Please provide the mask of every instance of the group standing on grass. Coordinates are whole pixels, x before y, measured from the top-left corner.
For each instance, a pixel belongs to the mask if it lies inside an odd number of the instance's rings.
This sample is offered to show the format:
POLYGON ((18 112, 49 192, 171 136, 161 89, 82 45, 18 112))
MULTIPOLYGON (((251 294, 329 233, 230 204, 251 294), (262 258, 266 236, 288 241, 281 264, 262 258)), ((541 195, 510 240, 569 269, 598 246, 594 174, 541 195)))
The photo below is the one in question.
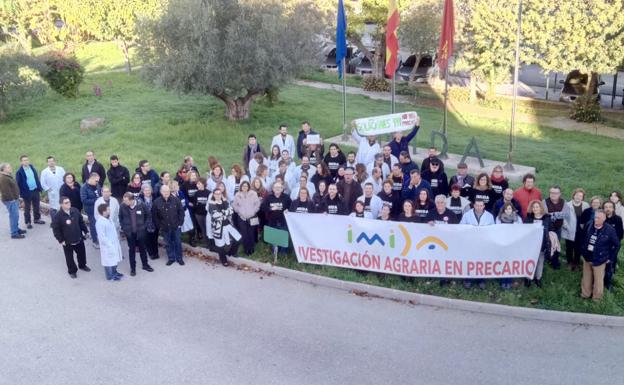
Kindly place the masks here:
MULTIPOLYGON (((47 193, 54 236, 63 247, 69 274, 75 278, 78 268, 87 271, 84 241, 89 236, 94 247, 99 249, 108 280, 119 280, 123 276, 115 268, 122 259, 120 235, 127 240, 131 276, 136 274, 136 254, 138 250, 143 271, 153 272, 148 260, 159 259, 158 236, 162 236, 166 245, 167 263, 184 265, 181 242, 182 234, 187 232, 191 245, 203 243, 218 254, 222 264, 228 266, 228 257, 236 257, 241 244, 246 255, 253 253, 265 225, 286 230, 285 212, 349 215, 362 218, 443 225, 463 224, 477 226, 530 223, 541 225, 545 231, 533 282, 525 279, 525 284, 541 287, 544 262, 559 270, 562 248, 571 271, 583 268, 581 296, 598 300, 603 296, 604 288, 611 288, 621 241, 624 235, 622 195, 617 191, 610 193, 606 201, 596 195, 586 202, 585 191, 579 188, 572 192, 570 201, 564 200, 560 187, 551 186, 545 199, 535 184, 535 175, 524 175, 522 186, 514 191, 510 187, 501 166, 495 166, 491 173, 469 174, 466 163, 457 164, 457 173, 449 178, 434 146, 419 167, 410 157, 409 144, 419 130, 419 121, 407 135, 397 131, 389 143, 381 145, 375 136, 360 137, 355 129, 352 136, 359 145, 357 152, 344 153, 336 143, 330 143, 327 151, 307 120, 295 140, 282 123, 267 153, 252 133, 242 151, 242 164, 233 164, 228 176, 216 157, 208 157, 208 172, 202 177, 191 156, 184 157, 181 166, 174 174, 164 171, 159 174, 143 159, 133 172, 121 164, 117 155, 111 156, 108 170, 96 160, 94 151, 88 151, 81 172, 82 186, 74 175, 57 165, 54 157, 47 157, 48 167, 39 175, 26 156, 20 157, 20 167, 14 175, 10 164, 0 164, 0 195, 9 212, 12 239, 24 238, 26 231, 18 227, 19 197, 24 201, 24 221, 30 230, 34 224, 42 224, 39 207, 41 192, 47 193), (88 227, 83 220, 82 211, 88 217, 88 227), (316 140, 308 142, 308 135, 314 135, 316 140), (293 158, 294 153, 300 159, 299 165, 293 158)), ((464 286, 469 289, 474 283, 485 289, 485 280, 464 280, 464 286)), ((500 283, 502 290, 512 289, 512 279, 503 279, 500 283)))

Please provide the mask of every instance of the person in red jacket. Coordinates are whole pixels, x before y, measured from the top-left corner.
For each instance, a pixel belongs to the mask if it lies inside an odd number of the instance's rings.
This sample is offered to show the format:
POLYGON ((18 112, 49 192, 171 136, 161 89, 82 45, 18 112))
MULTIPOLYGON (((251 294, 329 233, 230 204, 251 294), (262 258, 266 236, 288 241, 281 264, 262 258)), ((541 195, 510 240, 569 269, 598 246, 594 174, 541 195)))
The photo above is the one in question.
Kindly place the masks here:
POLYGON ((535 175, 528 173, 523 178, 523 186, 519 188, 514 192, 513 197, 519 204, 521 208, 521 213, 523 221, 526 220, 527 212, 528 207, 530 202, 534 200, 542 201, 542 194, 540 190, 535 186, 535 175))

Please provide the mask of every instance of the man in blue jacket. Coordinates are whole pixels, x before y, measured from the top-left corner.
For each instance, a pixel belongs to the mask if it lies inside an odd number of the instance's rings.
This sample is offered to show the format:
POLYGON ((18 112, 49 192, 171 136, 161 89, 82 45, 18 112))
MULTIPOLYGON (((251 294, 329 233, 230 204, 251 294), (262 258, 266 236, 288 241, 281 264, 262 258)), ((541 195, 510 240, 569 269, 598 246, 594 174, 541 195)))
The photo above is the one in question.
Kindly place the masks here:
POLYGON ((591 298, 595 301, 602 299, 604 291, 604 280, 606 264, 615 263, 620 247, 620 243, 615 230, 612 226, 606 224, 606 215, 603 210, 599 209, 595 211, 594 220, 588 223, 586 227, 586 231, 581 251, 584 260, 583 265, 583 271, 581 287, 581 296, 584 298, 591 298))
POLYGON ((16 181, 20 191, 20 195, 24 203, 24 220, 28 229, 32 229, 31 218, 31 207, 33 212, 34 223, 39 224, 46 224, 42 219, 41 221, 40 204, 40 193, 42 189, 37 171, 30 163, 27 155, 22 155, 20 158, 21 165, 16 174, 16 181))
POLYGON ((409 154, 409 144, 411 140, 415 137, 420 127, 420 118, 417 116, 416 123, 412 129, 407 136, 403 136, 403 132, 399 131, 393 134, 393 140, 388 143, 391 148, 391 153, 398 159, 401 152, 406 150, 409 154))
POLYGON ((305 153, 305 147, 307 143, 304 142, 309 134, 316 135, 318 133, 311 129, 311 127, 308 121, 303 121, 301 125, 302 129, 299 131, 297 140, 296 149, 298 158, 301 159, 305 153))

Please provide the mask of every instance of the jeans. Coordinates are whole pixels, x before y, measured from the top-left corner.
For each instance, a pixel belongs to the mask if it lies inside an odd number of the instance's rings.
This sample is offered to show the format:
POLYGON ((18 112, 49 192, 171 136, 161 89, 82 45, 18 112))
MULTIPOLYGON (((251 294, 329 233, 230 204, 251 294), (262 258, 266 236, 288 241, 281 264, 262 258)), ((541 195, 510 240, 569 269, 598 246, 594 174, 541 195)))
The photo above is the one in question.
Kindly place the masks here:
POLYGON ((40 206, 40 193, 36 190, 32 190, 29 198, 23 198, 24 204, 24 219, 26 224, 31 224, 31 206, 33 212, 34 220, 37 221, 41 219, 40 206))
POLYGON ((104 266, 106 278, 107 280, 111 280, 114 278, 118 275, 117 268, 117 266, 104 266))
POLYGON ((11 236, 15 236, 19 234, 19 200, 15 200, 11 201, 3 201, 3 202, 7 209, 9 214, 10 226, 11 236))
POLYGON ((182 259, 181 228, 176 228, 178 229, 163 232, 163 237, 165 242, 167 255, 169 261, 182 261, 182 259))
POLYGON ((129 251, 129 260, 131 269, 133 272, 136 268, 136 260, 135 256, 136 252, 136 247, 139 247, 140 258, 142 263, 143 268, 149 266, 147 259, 146 245, 145 242, 145 234, 130 233, 132 234, 126 234, 129 251))
POLYGON ((86 267, 86 252, 84 244, 85 242, 81 241, 77 244, 73 245, 67 245, 63 246, 67 266, 69 274, 75 274, 80 266, 80 268, 86 267), (73 256, 74 251, 76 253, 78 262, 78 268, 76 265, 73 256))
POLYGON ((90 209, 85 209, 86 212, 88 217, 89 231, 90 232, 93 243, 98 244, 98 239, 96 227, 96 220, 95 218, 93 209, 89 210, 90 209))

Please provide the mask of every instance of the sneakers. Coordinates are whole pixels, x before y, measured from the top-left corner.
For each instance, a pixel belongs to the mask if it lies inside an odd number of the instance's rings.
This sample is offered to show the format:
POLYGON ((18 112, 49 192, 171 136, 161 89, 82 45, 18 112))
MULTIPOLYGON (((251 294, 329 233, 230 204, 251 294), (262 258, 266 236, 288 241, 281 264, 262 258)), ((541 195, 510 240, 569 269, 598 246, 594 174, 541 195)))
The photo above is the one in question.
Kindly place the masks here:
POLYGON ((25 237, 25 235, 21 234, 16 234, 11 236, 12 239, 24 239, 25 237))

